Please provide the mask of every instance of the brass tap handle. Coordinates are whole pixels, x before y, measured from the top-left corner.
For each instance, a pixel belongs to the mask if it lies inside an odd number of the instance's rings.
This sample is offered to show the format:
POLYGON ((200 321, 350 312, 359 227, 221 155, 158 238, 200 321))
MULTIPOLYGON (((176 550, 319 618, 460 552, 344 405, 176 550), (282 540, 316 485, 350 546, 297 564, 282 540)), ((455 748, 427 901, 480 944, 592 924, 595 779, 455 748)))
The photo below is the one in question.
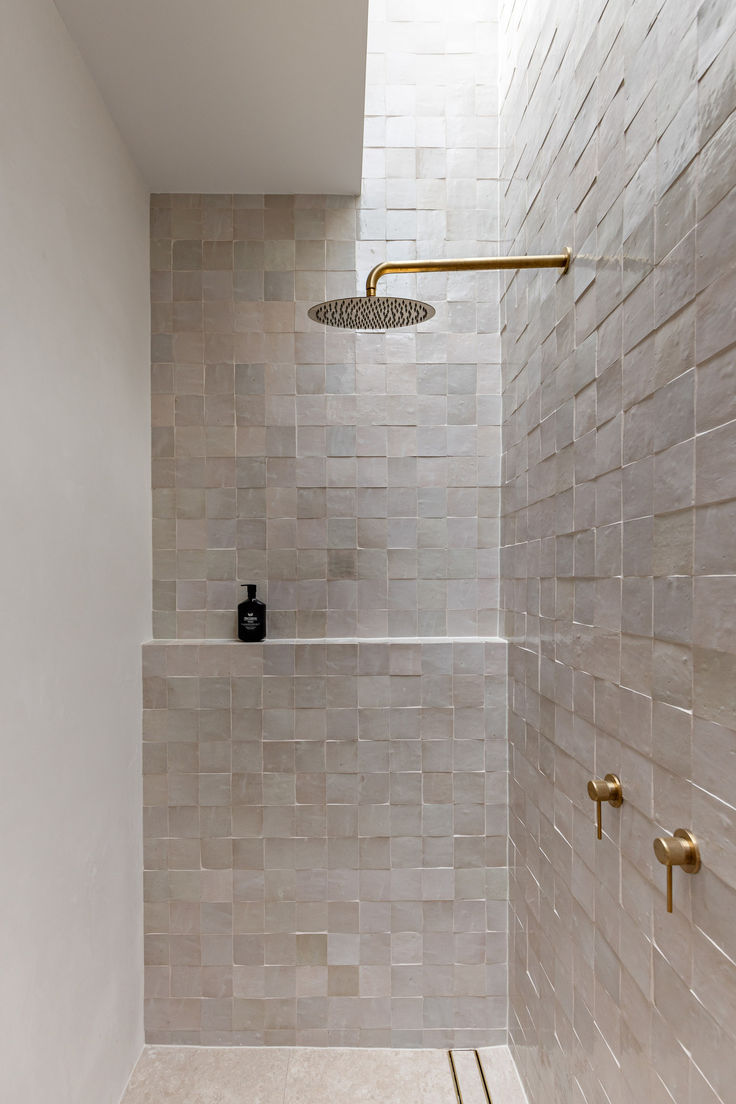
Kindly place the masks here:
POLYGON ((597 838, 602 839, 602 802, 606 801, 613 807, 620 807, 623 802, 622 786, 619 778, 615 774, 605 774, 605 779, 593 779, 589 781, 587 786, 589 797, 597 803, 597 838))
POLYGON ((656 859, 667 867, 667 913, 673 913, 673 899, 672 872, 673 866, 681 866, 684 872, 692 874, 697 873, 701 865, 700 850, 696 839, 687 829, 677 829, 671 837, 657 837, 653 843, 656 859))

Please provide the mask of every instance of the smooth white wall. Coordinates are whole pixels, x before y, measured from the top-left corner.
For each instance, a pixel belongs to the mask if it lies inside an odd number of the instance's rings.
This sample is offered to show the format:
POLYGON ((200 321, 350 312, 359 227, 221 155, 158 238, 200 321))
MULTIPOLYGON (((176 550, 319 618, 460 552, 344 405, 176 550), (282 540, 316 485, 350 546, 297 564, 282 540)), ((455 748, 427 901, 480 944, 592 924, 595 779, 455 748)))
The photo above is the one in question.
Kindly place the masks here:
POLYGON ((0 685, 0 878, 0 1099, 26 1104, 110 1104, 118 1100, 142 1043, 142 982, 140 796, 140 641, 150 635, 147 196, 141 181, 51 0, 0 0, 0 685))

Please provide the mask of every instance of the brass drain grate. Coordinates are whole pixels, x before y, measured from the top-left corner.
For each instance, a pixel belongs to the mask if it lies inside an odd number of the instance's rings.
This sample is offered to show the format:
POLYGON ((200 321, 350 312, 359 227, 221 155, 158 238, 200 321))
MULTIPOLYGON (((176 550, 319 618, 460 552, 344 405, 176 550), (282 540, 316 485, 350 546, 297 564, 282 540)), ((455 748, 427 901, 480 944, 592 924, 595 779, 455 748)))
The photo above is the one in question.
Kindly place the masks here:
POLYGON ((484 1104, 492 1104, 492 1099, 480 1057, 477 1049, 467 1048, 448 1050, 448 1056, 457 1104, 484 1104), (475 1060, 474 1064, 464 1070, 458 1068, 455 1055, 473 1055, 475 1060), (462 1093, 465 1086, 465 1097, 462 1093))

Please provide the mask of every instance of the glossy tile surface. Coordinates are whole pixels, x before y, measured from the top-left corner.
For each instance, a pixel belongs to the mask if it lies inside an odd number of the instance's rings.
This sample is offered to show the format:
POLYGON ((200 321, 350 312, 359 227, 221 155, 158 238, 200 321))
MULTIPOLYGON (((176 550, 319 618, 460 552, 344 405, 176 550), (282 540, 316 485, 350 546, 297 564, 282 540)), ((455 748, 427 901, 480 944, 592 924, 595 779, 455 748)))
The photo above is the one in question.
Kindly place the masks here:
POLYGON ((438 308, 428 326, 364 333, 325 328, 307 318, 312 303, 354 294, 378 259, 498 254, 497 47, 496 0, 425 4, 372 0, 367 64, 363 172, 361 196, 155 194, 151 200, 152 332, 153 636, 178 643, 145 650, 146 1038, 156 1044, 440 1046, 500 1043, 506 1040, 506 829, 505 645, 497 640, 501 379, 497 273, 392 275, 380 292, 425 298, 438 308), (218 642, 234 638, 239 581, 256 583, 267 606, 268 643, 230 649, 218 642))
POLYGON ((362 185, 360 197, 309 195, 154 195, 152 199, 152 392, 154 551, 154 637, 233 638, 239 581, 259 583, 271 637, 488 635, 497 633, 500 452, 500 384, 497 273, 395 275, 381 282, 380 293, 425 299, 437 307, 437 316, 425 325, 381 333, 328 329, 308 320, 307 308, 328 298, 354 296, 377 260, 498 254, 497 45, 496 1, 457 0, 449 6, 376 0, 370 6, 362 185))
POLYGON ((154 643, 144 647, 144 791, 147 1042, 158 1044, 439 1047, 487 1045, 506 1041, 506 833, 505 644, 497 640, 443 641, 384 641, 228 643, 154 643))
POLYGON ((574 258, 566 277, 519 274, 503 281, 504 466, 502 580, 504 631, 509 640, 510 862, 510 1032, 515 1056, 534 1104, 648 1101, 665 1104, 732 1104, 736 1082, 736 696, 736 395, 734 291, 736 287, 736 8, 732 0, 501 0, 501 79, 502 219, 509 252, 571 244, 574 258), (674 871, 674 913, 665 912, 665 869, 656 861, 651 842, 681 826, 700 839, 704 866, 696 876, 674 871), (597 842, 587 780, 611 772, 622 778, 622 808, 604 810, 604 837, 597 842))

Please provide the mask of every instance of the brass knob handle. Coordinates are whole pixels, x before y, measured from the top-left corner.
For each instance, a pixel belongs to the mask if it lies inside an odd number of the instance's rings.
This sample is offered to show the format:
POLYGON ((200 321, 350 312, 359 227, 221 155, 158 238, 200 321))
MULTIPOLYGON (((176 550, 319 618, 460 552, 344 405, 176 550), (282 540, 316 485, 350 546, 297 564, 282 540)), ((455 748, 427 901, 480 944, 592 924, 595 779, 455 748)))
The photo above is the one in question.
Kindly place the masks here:
POLYGON ((700 852, 697 840, 687 829, 677 829, 671 837, 659 837, 655 839, 653 844, 656 857, 658 861, 667 867, 667 912, 672 913, 673 907, 672 871, 673 866, 680 866, 684 872, 692 874, 697 873, 701 865, 700 852))
POLYGON ((623 802, 622 784, 617 776, 609 773, 605 775, 604 779, 593 779, 589 781, 587 786, 589 797, 597 803, 597 838, 602 839, 602 802, 606 801, 613 807, 620 807, 623 802))

